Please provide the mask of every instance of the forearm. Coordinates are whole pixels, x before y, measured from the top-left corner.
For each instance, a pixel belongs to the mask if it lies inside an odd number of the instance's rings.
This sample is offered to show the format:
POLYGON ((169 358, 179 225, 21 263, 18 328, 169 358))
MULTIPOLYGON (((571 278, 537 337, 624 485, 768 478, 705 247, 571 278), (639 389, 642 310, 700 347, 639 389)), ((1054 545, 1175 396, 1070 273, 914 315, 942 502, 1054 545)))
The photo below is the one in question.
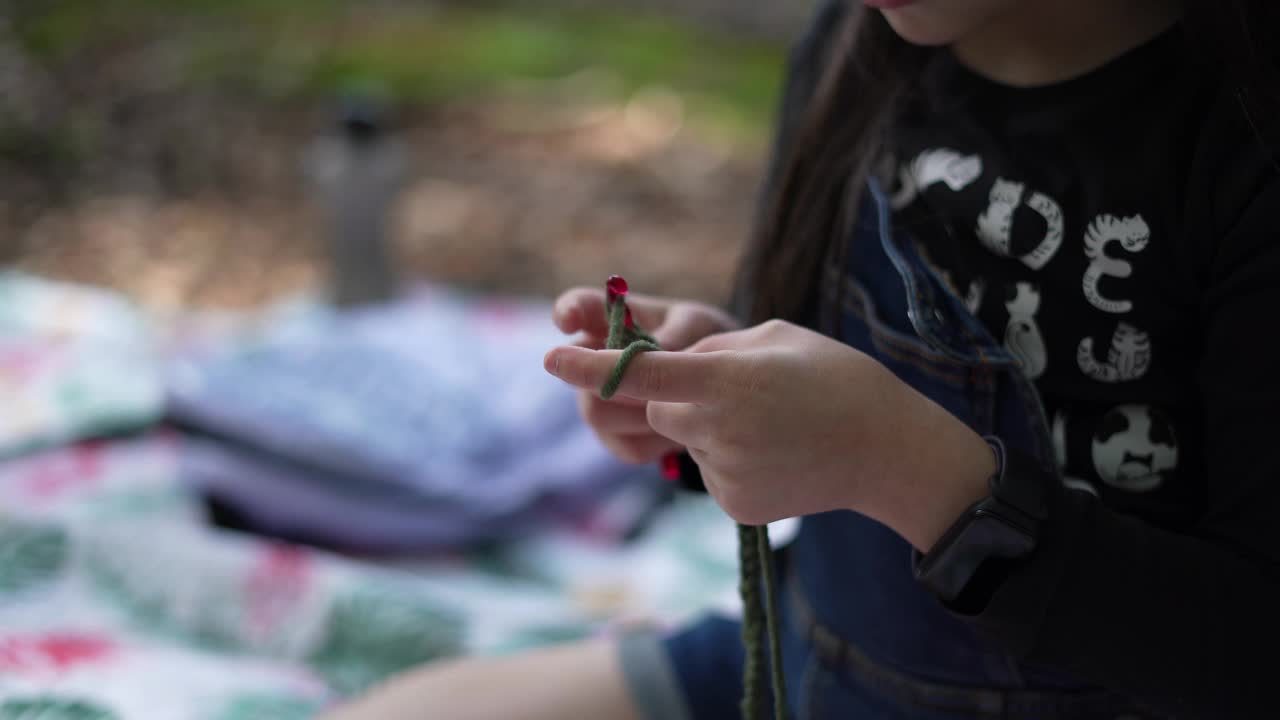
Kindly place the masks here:
POLYGON ((904 426, 883 428, 884 442, 899 448, 888 455, 895 464, 880 471, 894 476, 894 483, 862 483, 849 507, 874 519, 895 530, 924 554, 968 508, 990 492, 989 481, 997 469, 995 455, 984 439, 930 399, 904 386, 907 396, 902 402, 913 406, 899 414, 904 426))
MULTIPOLYGON (((1280 640, 1280 621, 1274 618, 1280 603, 1280 567, 1239 550, 1222 539, 1169 531, 1106 507, 1094 495, 1068 490, 1055 482, 1050 485, 1048 520, 1042 524, 1036 552, 1002 577, 987 575, 975 593, 967 593, 965 610, 977 615, 956 614, 974 623, 1022 657, 1072 673, 1104 687, 1126 692, 1178 717, 1256 717, 1259 710, 1274 703, 1267 675, 1280 640)), ((924 553, 969 506, 988 493, 995 460, 987 442, 927 400, 902 417, 911 418, 904 427, 886 428, 885 442, 900 442, 901 463, 894 468, 899 482, 875 485, 878 495, 861 497, 856 509, 891 527, 924 553)))

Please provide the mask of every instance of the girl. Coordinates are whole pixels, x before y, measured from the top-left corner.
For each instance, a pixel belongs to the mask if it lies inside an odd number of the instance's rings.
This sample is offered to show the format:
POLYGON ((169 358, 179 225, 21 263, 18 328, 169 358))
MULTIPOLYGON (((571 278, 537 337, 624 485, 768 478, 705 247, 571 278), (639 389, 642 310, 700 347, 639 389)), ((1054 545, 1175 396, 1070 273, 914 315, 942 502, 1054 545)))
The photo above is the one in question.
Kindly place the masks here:
MULTIPOLYGON (((730 516, 749 525, 803 515, 801 533, 779 558, 786 673, 793 713, 802 718, 1049 718, 1262 717, 1272 703, 1267 660, 1280 644, 1280 454, 1267 450, 1280 434, 1280 345, 1268 339, 1280 301, 1280 181, 1273 134, 1275 65, 1264 54, 1276 28, 1273 3, 1158 0, 869 0, 826 3, 793 55, 775 153, 735 302, 737 320, 712 308, 673 300, 633 298, 638 317, 670 351, 635 359, 614 401, 597 398, 618 352, 601 350, 604 300, 596 290, 570 290, 556 304, 555 323, 585 342, 547 353, 547 371, 580 388, 584 415, 608 445, 626 460, 646 463, 674 450, 688 452, 708 490, 730 516)), ((409 674, 333 716, 393 718, 735 718, 742 652, 736 624, 714 618, 667 637, 638 634, 496 661, 466 661, 409 674)))

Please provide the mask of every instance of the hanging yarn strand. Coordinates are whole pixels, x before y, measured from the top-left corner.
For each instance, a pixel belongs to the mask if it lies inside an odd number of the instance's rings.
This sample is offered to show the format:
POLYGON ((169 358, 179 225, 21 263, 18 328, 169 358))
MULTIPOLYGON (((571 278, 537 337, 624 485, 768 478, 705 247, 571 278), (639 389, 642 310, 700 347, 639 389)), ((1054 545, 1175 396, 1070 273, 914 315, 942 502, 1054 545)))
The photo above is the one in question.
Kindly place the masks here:
POLYGON ((762 608, 765 618, 767 635, 769 642, 769 656, 774 704, 775 720, 787 720, 788 716, 786 691, 782 665, 781 632, 777 602, 772 549, 767 525, 754 527, 757 544, 765 601, 762 608))
POLYGON ((755 528, 739 523, 738 527, 740 569, 739 591, 743 606, 742 636, 745 652, 743 671, 743 692, 739 709, 743 720, 759 720, 764 699, 763 672, 765 653, 763 636, 767 623, 764 617, 764 607, 761 600, 761 560, 755 528))
MULTIPOLYGON (((742 636, 746 652, 743 674, 743 695, 740 708, 743 720, 760 720, 765 695, 764 668, 767 662, 770 668, 775 720, 788 720, 789 716, 781 656, 781 642, 772 554, 767 526, 750 526, 739 523, 740 593, 743 605, 742 636)), ((607 349, 623 350, 601 390, 601 396, 607 400, 615 394, 629 365, 638 353, 661 349, 656 340, 636 324, 625 301, 629 288, 624 279, 614 274, 606 282, 606 317, 608 322, 607 349)))

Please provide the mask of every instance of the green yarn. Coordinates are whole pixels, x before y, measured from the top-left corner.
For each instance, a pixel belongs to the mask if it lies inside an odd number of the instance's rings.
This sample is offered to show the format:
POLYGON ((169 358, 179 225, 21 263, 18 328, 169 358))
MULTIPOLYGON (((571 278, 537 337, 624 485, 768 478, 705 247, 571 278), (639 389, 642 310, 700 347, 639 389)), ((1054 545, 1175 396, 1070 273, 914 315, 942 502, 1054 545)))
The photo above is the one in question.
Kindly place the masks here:
POLYGON ((626 313, 626 302, 620 294, 617 300, 607 304, 606 313, 609 328, 606 344, 606 349, 622 349, 623 353, 615 364, 610 376, 602 387, 601 394, 604 399, 609 399, 615 394, 632 359, 641 352, 661 349, 654 338, 643 331, 635 322, 628 328, 625 321, 626 313))
POLYGON ((740 705, 741 715, 744 720, 756 720, 760 715, 764 692, 762 673, 765 659, 762 635, 766 628, 761 616, 765 613, 756 611, 762 607, 761 596, 761 558, 754 527, 738 523, 740 571, 739 592, 743 603, 742 638, 745 650, 745 658, 743 674, 743 693, 740 705))
MULTIPOLYGON (((743 720, 759 720, 764 703, 763 671, 767 661, 770 667, 775 720, 787 720, 789 716, 781 655, 781 642, 772 553, 767 525, 751 526, 738 523, 740 571, 739 590, 743 605, 742 637, 746 652, 743 674, 743 694, 740 707, 743 720), (764 639, 768 636, 767 659, 764 639)), ((608 330, 605 348, 624 350, 600 391, 603 399, 609 399, 615 394, 631 361, 641 352, 661 349, 656 340, 633 322, 629 328, 626 322, 626 306, 624 294, 619 294, 615 299, 606 303, 608 330)))
POLYGON ((785 720, 788 716, 786 690, 782 664, 781 633, 774 578, 773 555, 767 524, 754 527, 758 551, 761 576, 763 582, 765 602, 762 609, 766 624, 766 632, 769 642, 771 678, 774 701, 774 715, 777 720, 785 720))
POLYGON ((762 716, 764 702, 763 669, 766 663, 766 649, 763 638, 768 637, 768 660, 774 705, 774 720, 785 720, 789 717, 781 650, 781 634, 774 579, 773 556, 767 525, 751 526, 739 523, 740 591, 744 609, 742 631, 745 653, 743 684, 744 689, 740 707, 743 720, 757 720, 762 716))

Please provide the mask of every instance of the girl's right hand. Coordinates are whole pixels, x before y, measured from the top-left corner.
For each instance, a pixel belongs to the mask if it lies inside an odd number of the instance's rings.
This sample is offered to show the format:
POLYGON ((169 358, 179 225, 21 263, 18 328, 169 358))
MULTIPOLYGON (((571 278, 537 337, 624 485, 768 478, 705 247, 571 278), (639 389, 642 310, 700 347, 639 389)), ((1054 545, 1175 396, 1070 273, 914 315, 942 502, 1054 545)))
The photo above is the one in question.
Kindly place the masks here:
MULTIPOLYGON (((683 450, 683 446, 657 433, 650 427, 646 415, 646 402, 618 396, 606 401, 586 390, 578 392, 579 409, 584 419, 610 451, 625 462, 642 464, 656 461, 669 452, 683 450)), ((692 301, 628 294, 627 302, 637 323, 651 334, 665 350, 682 350, 710 335, 738 329, 740 324, 725 311, 710 305, 692 301)), ((608 330, 605 314, 605 296, 603 290, 582 287, 567 290, 555 301, 552 321, 565 334, 582 333, 577 345, 593 349, 603 349, 608 330)))

